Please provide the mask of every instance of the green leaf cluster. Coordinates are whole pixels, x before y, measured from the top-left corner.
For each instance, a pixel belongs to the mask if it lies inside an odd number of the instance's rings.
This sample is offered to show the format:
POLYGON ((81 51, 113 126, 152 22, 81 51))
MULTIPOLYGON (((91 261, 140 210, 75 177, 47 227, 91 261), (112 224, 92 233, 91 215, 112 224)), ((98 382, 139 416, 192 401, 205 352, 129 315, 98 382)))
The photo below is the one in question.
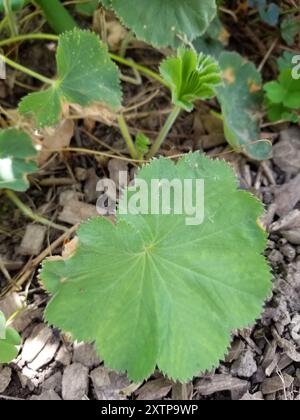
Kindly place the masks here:
POLYGON ((8 363, 14 359, 18 354, 18 347, 21 343, 21 339, 18 333, 14 329, 7 327, 5 318, 4 314, 0 310, 0 363, 8 363))
POLYGON ((264 86, 266 97, 266 101, 268 114, 269 121, 288 120, 295 122, 299 121, 300 99, 300 79, 294 79, 293 77, 291 65, 287 69, 282 63, 282 68, 278 80, 266 83, 264 86))
POLYGON ((14 129, 8 129, 6 130, 0 130, 0 189, 9 189, 17 191, 26 191, 29 186, 27 175, 37 170, 37 166, 34 160, 37 155, 37 151, 33 146, 31 138, 24 132, 14 129))
MULTIPOLYGON (((178 214, 174 192, 170 187, 170 214, 117 214, 117 225, 102 218, 95 218, 81 225, 78 233, 80 246, 70 259, 46 260, 40 275, 43 283, 52 296, 45 313, 46 320, 57 327, 72 334, 73 338, 81 341, 94 342, 106 365, 116 370, 127 371, 130 378, 135 381, 143 380, 153 373, 156 366, 169 377, 184 382, 200 372, 217 366, 226 353, 230 343, 232 330, 249 326, 260 316, 263 303, 271 289, 271 274, 265 258, 262 254, 266 244, 266 234, 257 222, 264 209, 255 197, 244 191, 237 190, 237 180, 230 166, 223 161, 214 161, 197 153, 184 156, 176 165, 166 158, 156 159, 141 169, 137 178, 150 188, 153 179, 162 180, 161 190, 166 181, 181 180, 190 180, 194 183, 193 192, 195 200, 196 180, 204 179, 205 222, 194 226, 186 224, 186 217, 192 214, 186 210, 178 214)), ((127 196, 136 203, 146 198, 130 186, 127 196)), ((124 197, 119 208, 125 207, 124 197)), ((155 198, 161 204, 159 193, 155 198)), ((146 199, 150 204, 151 194, 146 199)))

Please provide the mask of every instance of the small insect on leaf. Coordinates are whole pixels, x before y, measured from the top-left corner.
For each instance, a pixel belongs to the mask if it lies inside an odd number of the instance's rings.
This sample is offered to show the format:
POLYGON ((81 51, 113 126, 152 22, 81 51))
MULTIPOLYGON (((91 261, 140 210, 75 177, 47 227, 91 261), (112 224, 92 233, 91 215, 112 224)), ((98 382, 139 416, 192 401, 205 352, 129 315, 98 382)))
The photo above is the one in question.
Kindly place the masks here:
POLYGON ((60 35, 56 57, 58 78, 51 88, 44 91, 30 94, 21 100, 19 109, 22 114, 32 114, 34 117, 38 126, 42 127, 55 125, 59 121, 63 103, 74 103, 83 106, 87 106, 95 102, 101 102, 111 108, 116 109, 121 105, 122 95, 120 85, 119 71, 117 67, 111 60, 108 53, 107 48, 100 40, 96 34, 89 31, 75 29, 60 35))
POLYGON ((37 152, 33 145, 30 137, 24 132, 13 129, 9 129, 5 130, 0 130, 0 189, 11 189, 17 191, 26 191, 29 186, 27 175, 36 171, 37 169, 37 165, 34 161, 37 155, 37 152))
MULTIPOLYGON (((137 179, 145 188, 144 192, 151 191, 154 180, 161 180, 158 185, 166 187, 169 181, 169 214, 155 212, 123 213, 125 194, 121 200, 116 226, 102 218, 95 218, 81 225, 78 234, 80 244, 70 259, 46 260, 41 271, 41 278, 46 288, 53 296, 46 310, 45 316, 48 323, 71 333, 74 339, 95 343, 107 366, 120 371, 127 371, 130 378, 137 382, 147 378, 158 367, 165 374, 175 380, 187 381, 200 372, 217 366, 226 353, 230 343, 232 330, 249 326, 261 315, 263 303, 271 289, 271 277, 270 270, 262 253, 266 245, 267 235, 257 224, 257 220, 263 212, 263 205, 247 192, 238 190, 236 177, 228 164, 194 153, 183 157, 176 165, 166 158, 156 159, 140 170, 137 179), (176 200, 174 193, 174 179, 182 187, 187 180, 193 187, 190 191, 194 198, 198 196, 196 185, 198 180, 204 180, 204 195, 199 195, 196 208, 205 210, 203 223, 187 224, 187 218, 192 216, 187 200, 181 214, 178 210, 183 191, 178 188, 176 200)), ((154 192, 154 203, 160 203, 165 196, 154 191, 144 196, 150 209, 154 192)), ((128 187, 127 194, 130 202, 136 200, 136 187, 128 187)))
POLYGON ((198 55, 195 51, 181 48, 179 48, 176 57, 171 57, 162 62, 160 68, 160 72, 162 76, 169 85, 172 93, 172 100, 174 104, 181 107, 187 111, 192 111, 193 107, 193 103, 197 100, 210 98, 215 96, 215 87, 221 84, 221 74, 217 62, 211 57, 201 53, 198 55))

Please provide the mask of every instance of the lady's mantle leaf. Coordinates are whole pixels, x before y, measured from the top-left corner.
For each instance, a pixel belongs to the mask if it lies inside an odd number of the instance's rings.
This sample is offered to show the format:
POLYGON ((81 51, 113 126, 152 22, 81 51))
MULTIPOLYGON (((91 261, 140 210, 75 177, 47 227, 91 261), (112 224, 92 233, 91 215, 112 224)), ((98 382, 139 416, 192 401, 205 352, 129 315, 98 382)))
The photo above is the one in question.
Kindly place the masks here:
POLYGON ((221 68, 223 72, 224 85, 217 88, 217 96, 222 108, 222 112, 224 119, 224 125, 226 138, 232 147, 239 151, 243 151, 247 155, 253 159, 258 160, 264 160, 270 158, 272 149, 270 142, 262 140, 260 140, 259 121, 259 114, 262 104, 262 82, 260 73, 258 72, 253 63, 247 62, 237 53, 225 52, 220 55, 219 62, 221 68))
POLYGON ((67 32, 60 36, 56 57, 57 65, 58 79, 51 88, 45 91, 31 94, 26 97, 21 101, 20 108, 20 112, 24 114, 33 114, 39 126, 50 126, 58 123, 62 107, 63 102, 74 103, 85 106, 97 101, 102 102, 114 109, 119 107, 121 103, 121 93, 118 69, 110 59, 106 46, 102 44, 97 35, 91 32, 75 29, 73 31, 67 32))
POLYGON ((0 189, 6 188, 7 189, 11 189, 17 191, 25 191, 29 188, 29 183, 27 179, 28 174, 36 171, 37 167, 36 163, 32 161, 36 156, 37 152, 33 146, 30 138, 26 133, 13 129, 9 129, 0 131, 0 189))
MULTIPOLYGON (((156 46, 174 46, 178 45, 179 37, 185 37, 189 40, 192 40, 204 33, 216 14, 216 5, 215 0, 137 0, 111 0, 110 4, 124 23, 136 33, 137 37, 156 46)), ((109 2, 105 0, 104 4, 107 5, 109 2)))
POLYGON ((201 53, 198 55, 194 50, 178 49, 177 57, 172 57, 167 59, 161 64, 160 69, 161 74, 165 80, 169 85, 172 92, 172 100, 174 104, 183 108, 188 111, 193 110, 193 102, 199 99, 207 99, 215 96, 215 87, 221 83, 221 74, 218 65, 214 59, 201 53))
MULTIPOLYGON (((80 242, 76 254, 67 260, 45 261, 40 277, 53 297, 46 310, 45 317, 49 323, 73 334, 74 339, 96 342, 96 346, 109 367, 122 371, 127 370, 130 377, 136 381, 146 378, 154 371, 156 364, 168 377, 185 381, 201 371, 217 366, 229 347, 231 330, 248 326, 260 316, 262 305, 271 289, 271 276, 265 258, 261 255, 266 244, 266 235, 256 222, 264 208, 254 197, 243 191, 238 191, 236 179, 230 167, 224 161, 213 161, 196 153, 180 160, 176 166, 168 159, 158 159, 142 169, 137 177, 150 185, 153 179, 180 180, 190 180, 203 179, 205 183, 205 218, 203 224, 196 226, 185 225, 187 214, 176 215, 172 201, 170 205, 172 215, 117 215, 117 226, 101 218, 95 218, 81 226, 78 233, 80 242)), ((155 203, 159 202, 159 196, 155 194, 155 203)), ((134 194, 132 190, 128 193, 134 200, 134 194)))
POLYGON ((6 321, 4 315, 0 310, 0 363, 8 363, 16 357, 18 353, 18 346, 22 343, 19 335, 14 329, 6 327, 6 321))

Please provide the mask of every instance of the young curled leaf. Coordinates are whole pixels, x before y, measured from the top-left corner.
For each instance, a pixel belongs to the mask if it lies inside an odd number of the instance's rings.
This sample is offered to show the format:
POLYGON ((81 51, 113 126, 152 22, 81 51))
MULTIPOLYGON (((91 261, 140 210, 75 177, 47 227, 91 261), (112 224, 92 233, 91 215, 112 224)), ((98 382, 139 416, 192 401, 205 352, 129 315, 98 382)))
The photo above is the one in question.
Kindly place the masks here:
POLYGON ((215 87, 221 83, 221 74, 217 62, 211 57, 201 53, 198 55, 194 50, 179 48, 176 57, 171 57, 162 62, 160 68, 160 72, 162 76, 169 85, 172 93, 172 100, 174 104, 188 111, 192 111, 193 107, 193 102, 200 99, 207 99, 215 96, 215 87))
POLYGON ((56 124, 59 120, 63 103, 75 103, 83 106, 87 106, 95 102, 101 102, 113 109, 118 108, 121 104, 122 95, 120 86, 119 71, 117 67, 111 60, 108 53, 107 48, 100 40, 96 34, 88 31, 76 29, 60 35, 56 57, 58 78, 49 89, 44 91, 30 94, 21 100, 19 109, 22 114, 29 114, 33 115, 39 127, 51 126, 56 124))
POLYGON ((147 211, 134 214, 121 211, 126 201, 124 196, 121 200, 116 226, 102 218, 94 218, 81 226, 78 233, 80 245, 70 259, 46 260, 41 271, 41 278, 46 288, 53 296, 45 312, 46 320, 57 327, 72 334, 74 339, 95 343, 107 366, 120 371, 127 371, 130 378, 137 382, 146 378, 155 371, 156 366, 170 378, 184 382, 200 372, 217 366, 226 353, 230 343, 232 330, 249 326, 260 316, 263 303, 271 289, 271 273, 263 254, 266 243, 267 235, 256 222, 263 212, 263 205, 247 192, 238 190, 236 177, 228 164, 194 153, 181 158, 176 165, 166 158, 157 159, 141 169, 137 178, 145 193, 139 194, 133 186, 127 189, 129 204, 142 198, 146 207, 153 203, 161 208, 169 190, 168 214, 147 211), (198 208, 204 211, 203 224, 200 213, 189 225, 186 218, 191 218, 192 212, 186 201, 182 212, 178 211, 183 196, 181 188, 185 181, 194 186, 191 191, 198 208), (203 196, 196 191, 197 181, 204 181, 203 196), (157 190, 147 194, 155 180, 159 181, 157 190), (174 179, 177 186, 177 200, 175 194, 174 179))
POLYGON ((17 191, 26 191, 29 186, 27 175, 37 170, 37 166, 34 160, 37 156, 37 152, 33 145, 30 137, 24 132, 13 129, 8 129, 6 130, 0 130, 0 188, 11 189, 17 191))

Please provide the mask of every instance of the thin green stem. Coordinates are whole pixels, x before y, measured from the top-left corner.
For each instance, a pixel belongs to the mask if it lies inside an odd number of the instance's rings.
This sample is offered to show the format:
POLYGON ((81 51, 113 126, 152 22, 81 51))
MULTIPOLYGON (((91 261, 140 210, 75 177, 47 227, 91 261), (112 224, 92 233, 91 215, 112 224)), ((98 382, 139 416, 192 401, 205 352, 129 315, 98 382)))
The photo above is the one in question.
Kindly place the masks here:
POLYGON ((159 150, 161 146, 165 140, 181 111, 181 107, 177 106, 176 105, 166 121, 160 133, 152 147, 147 157, 149 159, 153 158, 159 150))
POLYGON ((134 159, 138 159, 138 154, 136 149, 132 138, 129 132, 127 124, 123 114, 120 114, 118 117, 118 122, 120 130, 125 141, 130 152, 131 157, 134 159))
POLYGON ((156 80, 163 85, 167 87, 169 87, 167 83, 163 78, 159 76, 159 74, 145 67, 134 62, 135 61, 128 60, 117 55, 110 53, 110 57, 115 61, 119 63, 135 69, 143 73, 156 80))
POLYGON ((63 226, 54 223, 47 219, 32 212, 32 210, 25 205, 12 190, 5 190, 5 193, 8 198, 16 205, 16 207, 20 209, 23 214, 32 220, 36 222, 53 228, 65 232, 69 230, 63 226))
POLYGON ((1 54, 0 53, 0 57, 5 63, 19 71, 20 71, 48 85, 52 85, 56 82, 55 81, 44 76, 19 64, 5 56, 1 54))
POLYGON ((18 30, 17 29, 16 21, 14 13, 12 9, 11 2, 11 0, 4 0, 3 3, 5 14, 5 15, 7 18, 8 25, 12 36, 18 35, 17 34, 18 30))
POLYGON ((42 40, 57 41, 59 40, 59 36, 52 34, 35 33, 31 34, 20 35, 12 37, 11 37, 7 39, 3 40, 0 41, 0 47, 6 46, 12 44, 29 40, 42 40))

